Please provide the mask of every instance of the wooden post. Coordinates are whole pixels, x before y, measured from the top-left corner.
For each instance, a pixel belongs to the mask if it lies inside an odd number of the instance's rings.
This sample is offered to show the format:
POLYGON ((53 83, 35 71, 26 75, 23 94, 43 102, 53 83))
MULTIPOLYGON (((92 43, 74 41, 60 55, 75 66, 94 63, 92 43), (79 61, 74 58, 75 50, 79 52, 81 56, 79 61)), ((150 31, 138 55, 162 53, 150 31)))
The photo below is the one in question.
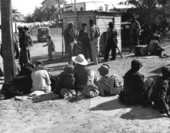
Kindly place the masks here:
POLYGON ((76 0, 74 0, 74 9, 75 17, 74 15, 75 19, 75 25, 74 23, 76 32, 77 34, 77 13, 76 0))
POLYGON ((14 77, 16 72, 15 71, 15 61, 13 51, 13 34, 12 29, 13 31, 12 26, 12 15, 11 4, 11 0, 1 0, 1 17, 2 33, 2 45, 3 57, 4 71, 5 81, 7 81, 13 78, 14 77))

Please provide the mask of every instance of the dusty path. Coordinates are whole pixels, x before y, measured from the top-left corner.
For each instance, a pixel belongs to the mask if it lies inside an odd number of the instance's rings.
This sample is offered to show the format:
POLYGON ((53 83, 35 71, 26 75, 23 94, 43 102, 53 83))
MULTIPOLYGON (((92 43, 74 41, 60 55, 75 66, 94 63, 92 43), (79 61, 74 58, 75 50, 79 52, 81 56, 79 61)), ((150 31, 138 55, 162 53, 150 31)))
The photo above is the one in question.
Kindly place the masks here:
MULTIPOLYGON (((0 101, 0 133, 165 133, 170 132, 170 119, 164 115, 160 115, 159 111, 149 108, 151 107, 144 108, 140 106, 134 107, 128 107, 123 105, 119 103, 116 96, 112 97, 108 97, 106 98, 98 97, 91 99, 83 99, 79 101, 70 102, 66 100, 53 100, 36 103, 32 103, 30 100, 24 101, 16 101, 13 99, 0 101)), ((160 67, 167 65, 170 65, 170 59, 161 59, 157 57, 148 58, 142 57, 137 58, 143 62, 143 65, 141 71, 146 77, 153 76, 160 74, 160 67)), ((119 58, 115 61, 107 62, 111 67, 111 73, 116 73, 122 77, 126 71, 130 68, 130 64, 131 60, 137 57, 130 57, 121 59, 119 58)), ((42 47, 43 44, 36 44, 31 50, 31 54, 38 59, 47 59, 47 49, 42 47)), ((60 73, 63 66, 67 64, 65 61, 61 63, 54 63, 46 65, 47 68, 51 74, 56 74, 60 73)), ((97 66, 88 66, 97 72, 97 70, 100 64, 97 66)), ((166 52, 170 54, 170 48, 166 48, 166 52)), ((58 40, 56 38, 55 42, 56 48, 58 44, 58 40)), ((56 53, 56 58, 60 57, 56 53)))
MULTIPOLYGON (((116 95, 115 97, 103 98, 99 97, 92 99, 85 99, 75 102, 70 102, 66 100, 62 100, 46 101, 38 103, 33 103, 30 101, 15 101, 12 99, 4 101, 0 101, 0 133, 13 133, 11 132, 20 133, 89 133, 111 133, 115 132, 124 133, 141 133, 139 132, 146 133, 150 132, 151 133, 170 132, 170 119, 164 116, 165 115, 160 115, 159 111, 149 108, 143 108, 139 106, 135 107, 127 107, 119 103, 116 95)), ((142 58, 137 58, 143 62, 143 67, 141 71, 146 77, 155 75, 160 73, 159 69, 161 66, 170 65, 170 59, 162 59, 155 57, 148 59, 142 58)), ((111 72, 119 74, 121 77, 130 67, 130 63, 132 59, 137 57, 128 57, 130 58, 119 59, 108 63, 111 67, 111 72)), ((98 66, 90 66, 92 70, 97 70, 98 66)), ((58 73, 59 71, 55 72, 58 73)))

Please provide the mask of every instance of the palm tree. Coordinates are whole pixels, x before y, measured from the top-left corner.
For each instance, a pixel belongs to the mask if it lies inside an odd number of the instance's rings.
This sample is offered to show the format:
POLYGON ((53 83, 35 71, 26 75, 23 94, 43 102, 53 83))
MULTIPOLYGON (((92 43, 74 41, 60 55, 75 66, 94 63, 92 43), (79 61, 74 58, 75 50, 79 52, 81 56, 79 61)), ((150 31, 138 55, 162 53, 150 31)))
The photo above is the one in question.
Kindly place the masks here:
POLYGON ((24 16, 16 9, 12 9, 12 17, 14 22, 20 21, 24 21, 24 16))

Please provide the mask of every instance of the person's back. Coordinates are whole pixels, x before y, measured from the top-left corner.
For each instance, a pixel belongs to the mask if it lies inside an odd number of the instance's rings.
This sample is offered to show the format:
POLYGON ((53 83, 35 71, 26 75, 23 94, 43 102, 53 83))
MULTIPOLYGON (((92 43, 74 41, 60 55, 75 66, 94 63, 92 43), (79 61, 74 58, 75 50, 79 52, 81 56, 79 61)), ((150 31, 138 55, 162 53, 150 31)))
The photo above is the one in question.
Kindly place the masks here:
POLYGON ((36 90, 41 91, 47 92, 51 91, 51 87, 50 85, 51 83, 48 72, 41 66, 43 64, 38 64, 35 68, 31 74, 32 82, 32 90, 34 91, 38 91, 36 90))
POLYGON ((88 84, 88 80, 91 70, 85 66, 77 65, 75 68, 75 75, 74 73, 75 78, 76 82, 75 80, 75 85, 78 86, 87 85, 88 84))
POLYGON ((137 60, 133 60, 131 63, 131 69, 125 74, 124 79, 124 86, 123 90, 120 94, 120 98, 119 96, 120 101, 121 101, 126 104, 136 105, 135 104, 145 105, 149 104, 149 101, 147 97, 147 90, 144 80, 144 76, 138 72, 139 70, 142 66, 141 62, 137 60))
POLYGON ((46 79, 49 78, 47 76, 48 74, 46 70, 37 70, 33 71, 31 75, 33 83, 33 90, 44 90, 42 89, 47 87, 46 79))
POLYGON ((138 72, 131 73, 130 71, 126 73, 124 77, 124 91, 131 95, 135 96, 136 98, 138 95, 142 95, 144 94, 146 90, 144 82, 144 76, 138 72))
POLYGON ((149 55, 161 55, 162 51, 164 51, 164 49, 162 48, 157 40, 154 39, 150 41, 152 42, 149 43, 148 49, 149 55))
POLYGON ((119 94, 122 89, 122 84, 120 80, 119 79, 118 75, 114 74, 110 74, 109 72, 110 70, 110 66, 106 64, 101 65, 98 70, 101 76, 101 78, 97 81, 97 85, 99 89, 100 95, 103 96, 107 96, 119 94))

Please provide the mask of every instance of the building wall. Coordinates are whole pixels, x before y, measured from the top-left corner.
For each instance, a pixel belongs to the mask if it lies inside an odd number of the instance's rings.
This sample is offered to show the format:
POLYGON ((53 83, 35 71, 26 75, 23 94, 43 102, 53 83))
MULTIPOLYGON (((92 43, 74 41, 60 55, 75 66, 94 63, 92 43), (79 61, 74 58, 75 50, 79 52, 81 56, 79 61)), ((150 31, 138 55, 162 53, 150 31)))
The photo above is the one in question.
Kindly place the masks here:
MULTIPOLYGON (((95 10, 99 11, 103 11, 108 12, 110 8, 109 5, 103 2, 97 2, 93 1, 95 2, 88 2, 76 3, 76 7, 77 11, 82 11, 83 8, 83 11, 95 11, 95 10)), ((74 3, 70 3, 72 4, 65 4, 64 9, 64 11, 74 11, 74 3)))
POLYGON ((86 23, 87 25, 87 29, 89 29, 89 21, 90 19, 94 19, 95 22, 99 27, 101 35, 100 35, 98 43, 98 50, 102 53, 105 47, 105 37, 109 22, 112 22, 113 17, 114 17, 115 21, 115 26, 118 32, 118 46, 121 51, 122 44, 121 39, 121 16, 112 16, 114 15, 112 13, 102 12, 85 11, 83 12, 77 12, 77 24, 76 24, 75 23, 74 12, 64 12, 63 15, 63 26, 64 30, 66 29, 69 21, 73 21, 74 23, 74 25, 77 25, 77 31, 74 33, 78 33, 82 28, 82 23, 86 23))

